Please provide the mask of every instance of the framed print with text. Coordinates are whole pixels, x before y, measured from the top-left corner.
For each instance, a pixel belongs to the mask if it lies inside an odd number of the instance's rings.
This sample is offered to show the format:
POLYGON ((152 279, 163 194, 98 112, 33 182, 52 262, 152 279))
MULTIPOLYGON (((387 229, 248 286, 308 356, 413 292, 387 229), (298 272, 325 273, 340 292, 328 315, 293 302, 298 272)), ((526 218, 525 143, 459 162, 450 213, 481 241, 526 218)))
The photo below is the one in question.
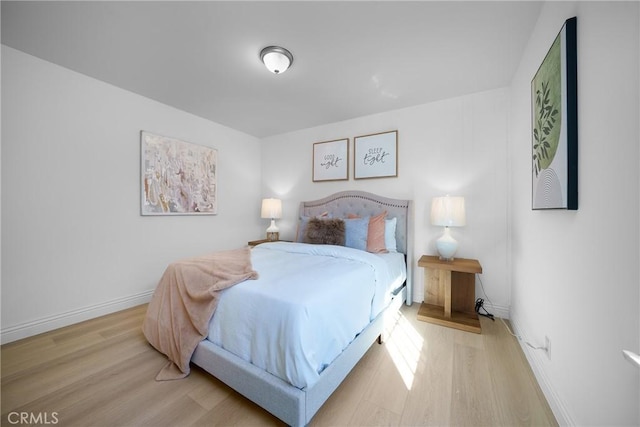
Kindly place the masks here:
POLYGON ((398 130, 356 137, 354 139, 354 179, 378 178, 387 177, 398 177, 398 159, 397 155, 398 141, 398 130))
POLYGON ((318 142, 313 144, 313 157, 312 178, 313 182, 326 181, 349 180, 348 172, 349 138, 323 142, 318 142))

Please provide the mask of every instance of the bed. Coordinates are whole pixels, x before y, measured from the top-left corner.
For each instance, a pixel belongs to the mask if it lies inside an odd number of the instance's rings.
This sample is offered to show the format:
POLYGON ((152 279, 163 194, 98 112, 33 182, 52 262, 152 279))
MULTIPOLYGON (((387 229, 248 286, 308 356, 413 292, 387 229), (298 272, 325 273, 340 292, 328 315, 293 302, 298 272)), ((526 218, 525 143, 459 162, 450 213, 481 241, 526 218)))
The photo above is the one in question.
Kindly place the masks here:
MULTIPOLYGON (((395 222, 395 241, 397 254, 357 254, 354 249, 299 243, 271 243, 258 246, 251 251, 254 267, 262 275, 260 265, 278 262, 275 253, 285 252, 299 263, 316 262, 306 257, 316 254, 324 258, 320 263, 328 270, 334 271, 346 268, 332 263, 346 252, 348 271, 355 265, 369 275, 368 259, 401 257, 405 270, 402 283, 388 285, 383 297, 374 297, 365 303, 372 307, 364 325, 361 318, 353 323, 359 332, 349 336, 352 332, 340 330, 326 334, 338 341, 347 339, 345 349, 342 342, 332 342, 328 347, 339 347, 336 357, 324 348, 309 348, 310 358, 323 366, 319 370, 316 366, 308 367, 300 361, 299 366, 283 373, 273 373, 274 369, 287 364, 287 357, 274 363, 260 359, 253 354, 253 349, 242 349, 243 334, 233 333, 240 336, 240 344, 231 344, 225 341, 225 321, 241 322, 231 307, 231 301, 243 304, 252 317, 264 315, 255 322, 262 326, 264 318, 285 313, 279 329, 289 328, 292 324, 302 337, 314 336, 314 323, 305 326, 300 318, 313 317, 314 308, 306 307, 302 310, 291 309, 280 305, 279 297, 272 290, 260 296, 263 306, 250 300, 247 287, 262 288, 256 284, 239 284, 227 290, 210 323, 209 336, 198 344, 190 362, 197 365, 288 424, 294 426, 306 425, 376 340, 382 341, 386 325, 403 303, 411 304, 412 286, 412 201, 392 199, 361 191, 344 191, 316 201, 300 202, 299 215, 301 219, 320 217, 346 218, 350 216, 361 218, 372 217, 386 211, 386 218, 395 222), (323 359, 319 356, 328 353, 323 359)), ((370 291, 360 280, 351 280, 355 283, 347 289, 344 284, 339 298, 332 296, 324 297, 335 302, 335 310, 347 305, 357 312, 363 309, 353 293, 370 291)), ((260 329, 249 338, 244 333, 244 342, 257 341, 260 347, 267 348, 282 339, 275 333, 260 329)), ((290 285, 282 284, 285 293, 296 292, 290 285)), ((311 339, 305 339, 298 347, 309 347, 311 339)), ((341 280, 349 281, 349 275, 341 274, 341 280)), ((325 283, 334 283, 337 279, 327 279, 325 283)), ((319 301, 317 305, 327 305, 327 301, 319 301)), ((312 286, 319 297, 318 286, 312 286)), ((274 280, 264 276, 261 280, 274 280)), ((376 283, 385 281, 378 278, 376 283)))

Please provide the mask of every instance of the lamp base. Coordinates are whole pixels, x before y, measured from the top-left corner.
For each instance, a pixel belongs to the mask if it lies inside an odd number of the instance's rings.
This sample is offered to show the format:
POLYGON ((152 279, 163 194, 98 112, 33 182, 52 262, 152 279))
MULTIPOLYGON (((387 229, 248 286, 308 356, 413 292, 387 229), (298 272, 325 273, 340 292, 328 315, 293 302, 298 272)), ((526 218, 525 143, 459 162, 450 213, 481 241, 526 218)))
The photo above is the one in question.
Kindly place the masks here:
POLYGON ((440 259, 440 260, 453 261, 456 252, 458 247, 458 243, 451 235, 448 227, 445 227, 445 230, 443 234, 436 242, 436 246, 440 259))
POLYGON ((275 223, 275 219, 272 218, 271 221, 270 226, 266 229, 267 240, 271 241, 275 241, 279 240, 279 229, 276 225, 275 223))

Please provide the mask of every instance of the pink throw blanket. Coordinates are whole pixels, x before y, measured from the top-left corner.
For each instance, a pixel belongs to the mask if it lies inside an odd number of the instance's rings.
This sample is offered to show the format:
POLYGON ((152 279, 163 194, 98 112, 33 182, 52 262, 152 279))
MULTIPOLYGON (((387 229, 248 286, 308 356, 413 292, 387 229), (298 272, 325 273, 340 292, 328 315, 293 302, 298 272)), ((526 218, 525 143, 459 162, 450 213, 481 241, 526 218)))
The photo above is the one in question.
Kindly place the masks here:
POLYGON ((256 279, 259 275, 252 269, 250 247, 240 249, 224 251, 172 263, 166 269, 156 289, 149 305, 143 325, 143 333, 151 345, 169 358, 169 362, 162 369, 155 378, 159 381, 183 378, 190 374, 190 359, 198 343, 207 336, 209 322, 218 304, 220 291, 248 279, 256 279))

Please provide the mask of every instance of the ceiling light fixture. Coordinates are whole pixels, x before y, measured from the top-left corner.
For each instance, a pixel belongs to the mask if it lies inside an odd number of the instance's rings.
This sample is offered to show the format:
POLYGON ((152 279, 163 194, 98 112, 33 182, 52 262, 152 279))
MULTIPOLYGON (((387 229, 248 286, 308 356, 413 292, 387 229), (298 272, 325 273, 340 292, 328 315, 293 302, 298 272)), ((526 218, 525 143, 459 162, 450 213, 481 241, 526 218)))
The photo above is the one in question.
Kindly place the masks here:
POLYGON ((268 46, 263 49, 260 54, 260 58, 270 72, 277 74, 283 73, 290 67, 293 62, 293 55, 287 49, 276 46, 268 46))

